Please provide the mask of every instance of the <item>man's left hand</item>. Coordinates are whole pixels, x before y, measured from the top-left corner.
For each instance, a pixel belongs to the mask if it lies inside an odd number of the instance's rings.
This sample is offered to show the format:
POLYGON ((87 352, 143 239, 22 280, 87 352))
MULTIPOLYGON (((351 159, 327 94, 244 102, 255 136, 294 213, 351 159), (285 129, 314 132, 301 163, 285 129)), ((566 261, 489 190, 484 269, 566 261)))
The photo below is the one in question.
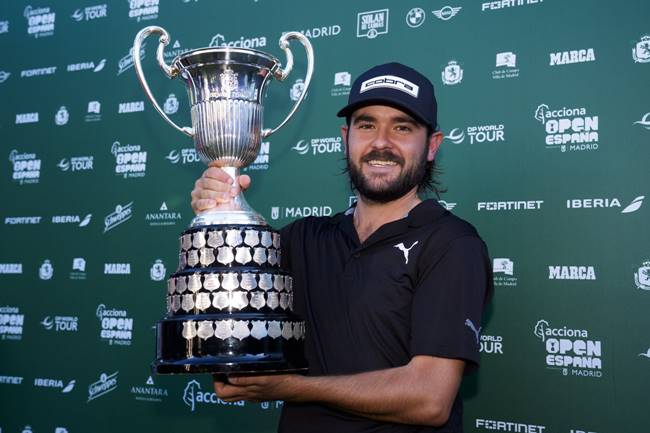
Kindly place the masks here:
POLYGON ((214 389, 218 397, 227 402, 231 402, 243 400, 255 402, 277 400, 289 400, 297 394, 297 390, 301 382, 305 380, 305 377, 298 375, 269 375, 265 376, 251 376, 229 377, 227 383, 217 380, 214 381, 214 389))

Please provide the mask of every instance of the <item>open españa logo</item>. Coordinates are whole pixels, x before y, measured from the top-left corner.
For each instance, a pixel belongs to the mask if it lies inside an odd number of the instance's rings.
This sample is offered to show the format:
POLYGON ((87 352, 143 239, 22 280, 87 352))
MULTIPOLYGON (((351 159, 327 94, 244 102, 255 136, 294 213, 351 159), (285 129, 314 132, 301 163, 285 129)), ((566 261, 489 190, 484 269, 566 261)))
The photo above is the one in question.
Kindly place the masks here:
POLYGON ((187 383, 183 393, 182 399, 185 404, 190 407, 191 411, 195 410, 197 404, 215 404, 231 406, 245 406, 245 401, 230 402, 226 402, 217 397, 216 393, 212 392, 203 392, 201 389, 201 385, 197 380, 192 380, 187 383))

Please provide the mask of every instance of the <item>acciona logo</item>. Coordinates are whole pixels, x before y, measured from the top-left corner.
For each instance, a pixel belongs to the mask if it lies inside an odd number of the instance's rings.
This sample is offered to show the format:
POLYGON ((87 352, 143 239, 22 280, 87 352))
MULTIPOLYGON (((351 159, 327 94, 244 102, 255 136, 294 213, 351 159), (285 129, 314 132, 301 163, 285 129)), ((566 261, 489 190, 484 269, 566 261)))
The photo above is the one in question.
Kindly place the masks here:
POLYGON ((255 171, 268 170, 270 163, 270 142, 266 141, 267 142, 261 142, 260 150, 255 160, 252 164, 242 170, 245 172, 250 171, 255 171))
POLYGON ((158 212, 147 213, 145 217, 145 221, 151 226, 167 226, 176 225, 177 222, 182 219, 181 213, 170 210, 167 204, 163 201, 160 207, 158 212))
POLYGON ((212 392, 202 392, 201 385, 197 380, 190 380, 187 384, 183 392, 182 399, 183 403, 189 407, 192 412, 194 412, 198 405, 205 404, 233 406, 244 407, 246 403, 242 400, 234 402, 226 402, 217 397, 216 393, 212 392))
POLYGON ((39 182, 41 165, 41 160, 37 158, 36 154, 32 153, 20 153, 16 150, 12 150, 9 155, 9 160, 12 164, 13 167, 12 180, 20 184, 34 184, 39 182))
POLYGON ((34 387, 45 388, 51 388, 60 389, 61 393, 65 394, 69 393, 73 390, 76 382, 73 378, 73 380, 65 381, 61 379, 41 378, 35 378, 33 383, 34 387))
POLYGON ((131 272, 131 268, 130 263, 104 263, 104 275, 129 275, 131 272))
POLYGON ((331 216, 333 211, 331 206, 324 206, 301 206, 283 207, 275 206, 271 208, 271 219, 275 220, 289 218, 300 218, 310 216, 331 216))
POLYGON ((74 13, 70 16, 73 20, 78 22, 83 21, 89 21, 107 17, 107 4, 99 4, 101 5, 89 6, 82 9, 76 9, 74 13))
POLYGON ((20 313, 19 307, 7 306, 0 306, 0 340, 12 340, 17 341, 22 339, 24 320, 24 315, 20 313))
POLYGON ((121 310, 108 308, 103 304, 99 304, 96 310, 96 316, 100 322, 100 339, 106 342, 110 345, 122 345, 129 346, 132 342, 132 335, 134 319, 129 317, 126 310, 121 310))
POLYGON ((564 326, 556 328, 550 326, 547 320, 539 319, 533 329, 533 334, 543 341, 546 353, 544 357, 547 369, 560 370, 564 376, 576 376, 601 378, 603 374, 602 369, 602 341, 593 339, 588 330, 564 326))
POLYGON ((360 38, 364 37, 370 39, 375 39, 378 35, 387 34, 389 30, 389 9, 381 9, 379 10, 368 11, 357 13, 357 32, 356 36, 360 38))
POLYGON ((73 72, 88 71, 99 72, 103 70, 106 63, 106 59, 102 59, 96 63, 92 61, 87 61, 78 63, 68 64, 66 68, 67 72, 73 72))
POLYGON ((571 64, 578 63, 593 62, 596 60, 595 53, 593 48, 588 48, 586 49, 579 49, 567 51, 553 52, 549 54, 549 65, 553 66, 571 64))
POLYGON ((542 200, 519 200, 515 201, 499 201, 477 202, 477 211, 513 211, 536 210, 540 210, 544 201, 542 200))
POLYGON ((27 34, 35 37, 36 38, 54 35, 56 14, 48 7, 40 7, 34 8, 30 5, 25 7, 23 14, 27 21, 27 34))
POLYGON ((328 137, 304 139, 301 140, 291 148, 301 155, 319 155, 336 153, 339 154, 343 152, 342 138, 340 137, 328 137))
POLYGON ((147 152, 142 150, 141 145, 133 145, 129 144, 123 145, 118 141, 115 141, 111 147, 111 152, 114 156, 116 161, 115 170, 115 175, 125 178, 137 178, 144 177, 146 173, 147 152))
POLYGON ((23 272, 23 268, 22 263, 0 263, 0 274, 22 274, 23 272))
POLYGON ((61 171, 65 172, 92 171, 94 168, 93 164, 94 162, 94 156, 76 156, 68 158, 62 158, 57 165, 57 166, 61 171))
POLYGON ((568 199, 566 201, 566 205, 567 209, 621 209, 620 213, 625 214, 637 212, 642 207, 645 196, 637 196, 622 210, 621 199, 615 197, 607 198, 590 198, 568 199))
POLYGON ((545 142, 548 149, 559 148, 562 152, 571 151, 590 151, 597 150, 599 146, 599 117, 596 115, 587 115, 588 111, 586 107, 581 107, 552 109, 546 104, 540 104, 535 111, 534 118, 543 124, 546 133, 545 142))
POLYGON ((59 332, 78 332, 78 320, 79 320, 77 316, 46 316, 40 323, 44 328, 45 330, 59 332))
POLYGON ((452 129, 446 138, 456 144, 463 143, 467 137, 468 138, 467 142, 470 144, 479 143, 484 143, 501 142, 505 141, 505 128, 503 124, 486 124, 488 125, 471 126, 464 128, 456 128, 452 129))
POLYGON ((50 66, 46 67, 43 67, 31 69, 23 70, 19 73, 21 78, 29 78, 42 76, 51 75, 55 74, 57 67, 55 66, 50 66))
POLYGON ((159 8, 159 0, 129 0, 129 18, 138 22, 146 20, 150 20, 158 18, 159 8))
POLYGON ((133 214, 133 210, 132 208, 133 202, 129 202, 128 204, 124 205, 120 205, 118 204, 115 208, 115 210, 107 215, 104 220, 104 233, 108 232, 117 226, 127 221, 131 218, 133 214))
POLYGON ((594 266, 582 265, 550 265, 548 268, 548 280, 596 280, 596 275, 594 266))
POLYGON ((112 391, 117 388, 118 382, 118 371, 111 374, 101 373, 97 381, 89 384, 88 389, 88 397, 87 402, 94 400, 112 391))
POLYGON ((165 157, 171 164, 176 164, 180 163, 183 165, 193 163, 197 163, 201 162, 199 156, 194 148, 183 148, 179 150, 174 149, 170 151, 165 157))
MULTIPOLYGON (((324 38, 328 37, 332 37, 340 35, 341 31, 341 26, 338 24, 328 24, 330 25, 325 25, 302 30, 297 30, 305 36, 310 39, 324 38)), ((282 34, 283 35, 290 31, 283 31, 282 34)))
MULTIPOLYGON (((133 67, 133 48, 130 48, 128 54, 121 58, 118 63, 118 70, 117 75, 120 75, 132 67, 133 67)), ((146 56, 146 52, 145 49, 146 43, 143 43, 139 54, 141 59, 144 60, 146 56)))
POLYGON ((259 48, 266 47, 267 41, 265 36, 249 37, 240 36, 238 39, 230 40, 221 34, 217 34, 212 37, 208 47, 223 47, 246 48, 259 48))

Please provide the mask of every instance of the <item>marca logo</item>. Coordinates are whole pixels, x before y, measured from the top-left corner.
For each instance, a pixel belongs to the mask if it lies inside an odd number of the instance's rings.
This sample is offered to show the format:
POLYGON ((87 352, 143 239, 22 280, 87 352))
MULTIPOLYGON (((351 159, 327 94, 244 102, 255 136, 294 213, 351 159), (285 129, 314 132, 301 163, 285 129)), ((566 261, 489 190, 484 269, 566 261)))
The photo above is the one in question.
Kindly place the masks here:
POLYGON ((213 392, 202 392, 200 383, 196 380, 192 380, 187 383, 183 393, 182 400, 191 410, 193 412, 198 404, 214 404, 244 407, 246 402, 242 400, 234 402, 226 402, 217 397, 217 395, 213 392))
POLYGON ((21 315, 18 307, 5 306, 0 308, 0 340, 13 340, 17 341, 22 339, 24 320, 24 316, 22 313, 21 315))
POLYGON ((163 201, 158 212, 147 213, 145 217, 145 221, 151 226, 166 226, 175 225, 178 221, 182 219, 181 213, 179 212, 170 211, 166 203, 163 201))
POLYGON ((358 13, 357 18, 357 38, 365 37, 369 39, 373 39, 382 34, 388 34, 389 14, 389 9, 383 9, 379 10, 369 11, 358 13))
POLYGON ((300 218, 310 216, 332 216, 332 207, 328 206, 306 206, 302 207, 271 207, 271 218, 275 220, 283 218, 300 218))
POLYGON ((633 59, 635 63, 646 63, 650 62, 650 35, 644 35, 636 44, 632 51, 633 59))
POLYGON ((83 21, 89 21, 93 20, 107 17, 107 4, 102 4, 100 5, 90 6, 83 9, 76 9, 74 13, 71 16, 72 19, 78 22, 83 21))
POLYGON ((72 391, 76 382, 75 380, 71 380, 64 386, 63 380, 59 379, 39 378, 35 378, 33 383, 34 387, 49 388, 54 388, 61 389, 61 393, 68 393, 72 391))
MULTIPOLYGON (((341 32, 341 26, 337 24, 322 26, 304 30, 299 30, 303 35, 310 39, 315 39, 325 37, 330 37, 339 35, 341 32)), ((283 31, 282 34, 284 35, 290 31, 283 31)))
POLYGON ((553 279, 560 280, 596 280, 596 274, 593 266, 568 266, 554 265, 548 267, 549 271, 548 279, 553 280, 553 279))
MULTIPOLYGON (((543 433, 547 426, 528 424, 519 422, 485 419, 476 418, 475 423, 475 428, 493 431, 531 433, 543 433)), ((502 0, 503 1, 509 1, 514 2, 515 0, 502 0)), ((502 3, 500 1, 493 3, 502 3)), ((516 0, 517 1, 524 1, 522 0, 516 0)))
POLYGON ((94 164, 94 156, 75 156, 77 157, 62 158, 57 165, 60 170, 65 172, 68 171, 72 172, 85 171, 90 171, 94 169, 93 162, 94 164))
POLYGON ((111 274, 126 275, 131 273, 130 263, 104 263, 104 274, 108 275, 111 274))
POLYGON ((156 387, 153 380, 151 376, 149 376, 144 385, 138 386, 132 386, 130 392, 135 399, 139 401, 158 402, 162 402, 163 397, 168 397, 168 392, 165 388, 156 387))
POLYGON ((311 154, 314 155, 318 155, 334 153, 343 153, 342 142, 342 137, 324 137, 322 138, 301 139, 292 149, 301 155, 311 154))
POLYGON ((495 287, 517 287, 517 278, 514 274, 514 263, 511 259, 507 258, 494 258, 493 261, 493 283, 495 287))
POLYGON ((179 150, 171 150, 165 158, 173 164, 178 164, 179 162, 182 164, 196 163, 200 162, 200 158, 196 152, 195 148, 183 148, 179 150))
POLYGON ((16 150, 12 150, 9 155, 9 160, 13 166, 13 170, 12 179, 20 184, 33 184, 38 183, 40 176, 41 160, 37 158, 35 153, 20 153, 16 150))
POLYGON ((500 142, 505 141, 505 129, 503 124, 494 124, 490 125, 470 126, 465 129, 459 128, 455 128, 450 131, 449 135, 445 137, 454 143, 457 144, 464 142, 465 138, 468 137, 469 144, 489 142, 500 142))
POLYGON ((105 227, 104 229, 104 233, 129 220, 132 216, 132 209, 133 201, 123 206, 118 204, 115 208, 115 210, 106 216, 104 220, 105 227))
POLYGON ((135 178, 144 177, 146 173, 147 152, 142 150, 140 145, 133 145, 129 144, 125 145, 121 145, 119 141, 115 141, 112 145, 111 152, 116 158, 115 174, 124 178, 135 178))
POLYGON ((28 35, 33 35, 35 38, 49 36, 54 35, 56 13, 51 11, 49 7, 45 7, 33 8, 29 5, 24 8, 24 16, 27 20, 27 31, 28 35))
POLYGON ((144 101, 134 101, 128 102, 119 103, 118 110, 118 114, 123 114, 127 113, 140 112, 144 111, 144 101))
POLYGON ((443 70, 441 74, 443 84, 448 85, 454 85, 458 84, 462 81, 463 75, 463 70, 456 60, 450 60, 443 70))
POLYGON ((5 82, 9 77, 11 74, 11 73, 4 71, 0 71, 0 84, 5 82))
MULTIPOLYGON (((133 67, 133 48, 130 48, 128 54, 121 58, 118 64, 118 70, 117 74, 118 76, 127 70, 133 67)), ((145 59, 146 53, 145 49, 146 43, 143 43, 140 52, 140 57, 143 61, 145 59)))
POLYGON ((551 53, 549 55, 549 65, 552 66, 570 64, 577 63, 592 62, 596 60, 595 53, 593 48, 589 48, 587 49, 582 49, 566 51, 551 53))
POLYGON ((22 384, 23 378, 24 377, 10 376, 0 376, 0 384, 3 384, 18 385, 22 384))
POLYGON ((564 326, 560 328, 552 328, 546 320, 541 319, 536 324, 533 330, 534 335, 541 339, 546 348, 545 362, 548 369, 561 370, 564 376, 566 375, 602 378, 602 341, 590 339, 588 331, 583 329, 574 329, 564 326))
POLYGON ((133 325, 134 319, 127 316, 126 310, 107 309, 104 304, 99 304, 96 311, 96 315, 100 322, 101 327, 100 332, 100 339, 106 342, 110 345, 131 345, 133 325))
POLYGON ((37 112, 32 112, 30 113, 16 113, 15 124, 35 123, 39 122, 39 113, 37 112))
POLYGON ((98 381, 91 383, 88 387, 88 396, 87 403, 106 394, 112 391, 117 388, 118 382, 118 371, 108 375, 104 373, 100 374, 98 381))
POLYGON ((480 337, 480 353, 499 355, 503 355, 503 336, 488 335, 482 334, 480 337))
POLYGON ((261 142, 260 150, 254 162, 243 170, 244 172, 256 170, 267 170, 270 165, 270 142, 266 141, 267 142, 261 142))
POLYGON ((531 200, 527 201, 507 201, 485 202, 477 202, 477 210, 480 211, 484 210, 486 211, 519 210, 539 210, 544 202, 543 200, 531 200))
POLYGON ((633 122, 635 123, 633 124, 637 124, 639 125, 647 130, 650 130, 650 111, 643 116, 641 120, 633 122))
POLYGON ((55 316, 52 318, 51 316, 47 316, 39 323, 47 330, 53 330, 56 332, 78 332, 78 317, 74 316, 55 316))
POLYGON ((27 216, 25 217, 5 217, 5 222, 4 220, 5 225, 31 225, 40 224, 42 216, 27 216))
POLYGON ((0 263, 0 274, 22 274, 23 270, 22 263, 0 263))
POLYGON ((498 0, 496 1, 483 2, 481 8, 482 12, 488 11, 499 10, 514 7, 533 5, 535 5, 543 2, 543 0, 498 0))
POLYGON ((496 69, 492 71, 492 79, 500 79, 519 78, 519 70, 516 66, 516 61, 517 57, 515 53, 511 52, 502 52, 496 54, 496 69))
POLYGON ((52 224, 77 224, 81 227, 86 227, 92 218, 92 214, 87 214, 83 219, 78 215, 68 215, 52 216, 51 220, 52 224))
POLYGON ((406 22, 409 27, 414 28, 420 27, 424 23, 426 19, 426 14, 423 8, 416 7, 411 9, 407 13, 406 18, 406 22))
POLYGON ((150 277, 152 281, 160 281, 164 280, 166 273, 166 269, 161 259, 157 259, 153 264, 150 269, 150 277))
POLYGON ((433 10, 432 12, 435 17, 439 19, 444 21, 448 21, 459 13, 462 7, 457 7, 445 6, 438 10, 433 10))
POLYGON ((139 22, 142 20, 149 20, 158 18, 159 8, 159 0, 129 0, 129 13, 128 15, 130 19, 133 19, 139 22))
MULTIPOLYGON (((622 208, 619 198, 589 198, 587 199, 570 199, 566 201, 566 207, 569 209, 584 209, 607 208, 622 208)), ((620 213, 632 213, 637 211, 641 208, 645 196, 638 196, 628 205, 620 213)))
POLYGON ((228 41, 224 35, 220 34, 215 34, 217 35, 213 36, 209 44, 209 47, 224 47, 247 48, 257 48, 266 47, 266 37, 264 36, 246 38, 242 36, 238 39, 228 41))
POLYGON ((540 103, 535 112, 534 118, 544 124, 546 135, 545 142, 548 148, 559 148, 563 153, 567 150, 572 151, 597 150, 598 146, 599 132, 598 134, 599 120, 598 116, 587 116, 587 109, 583 107, 571 108, 564 107, 560 109, 550 109, 548 105, 540 103))
POLYGON ((106 59, 102 59, 97 63, 90 61, 71 64, 68 64, 66 69, 68 72, 72 72, 87 71, 91 70, 94 72, 101 72, 104 68, 106 63, 106 59))
POLYGON ((32 69, 24 70, 21 71, 20 76, 22 78, 28 78, 42 76, 55 74, 57 67, 55 66, 48 67, 44 67, 32 69))
POLYGON ((643 290, 650 290, 650 261, 644 261, 634 274, 634 280, 637 288, 643 290))

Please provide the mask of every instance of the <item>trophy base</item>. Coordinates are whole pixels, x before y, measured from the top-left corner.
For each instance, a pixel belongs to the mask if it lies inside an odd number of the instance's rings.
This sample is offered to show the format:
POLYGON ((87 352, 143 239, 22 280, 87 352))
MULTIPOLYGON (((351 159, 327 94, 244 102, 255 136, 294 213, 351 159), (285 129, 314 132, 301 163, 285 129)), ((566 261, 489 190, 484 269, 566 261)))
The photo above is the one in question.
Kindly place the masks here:
POLYGON ((202 373, 213 374, 217 380, 225 381, 230 376, 244 376, 261 375, 284 374, 303 374, 308 371, 308 367, 299 367, 293 366, 284 361, 268 360, 258 362, 244 361, 240 359, 236 361, 219 357, 207 357, 198 359, 164 362, 166 361, 157 361, 152 364, 152 369, 155 373, 160 375, 187 374, 198 374, 202 373))

